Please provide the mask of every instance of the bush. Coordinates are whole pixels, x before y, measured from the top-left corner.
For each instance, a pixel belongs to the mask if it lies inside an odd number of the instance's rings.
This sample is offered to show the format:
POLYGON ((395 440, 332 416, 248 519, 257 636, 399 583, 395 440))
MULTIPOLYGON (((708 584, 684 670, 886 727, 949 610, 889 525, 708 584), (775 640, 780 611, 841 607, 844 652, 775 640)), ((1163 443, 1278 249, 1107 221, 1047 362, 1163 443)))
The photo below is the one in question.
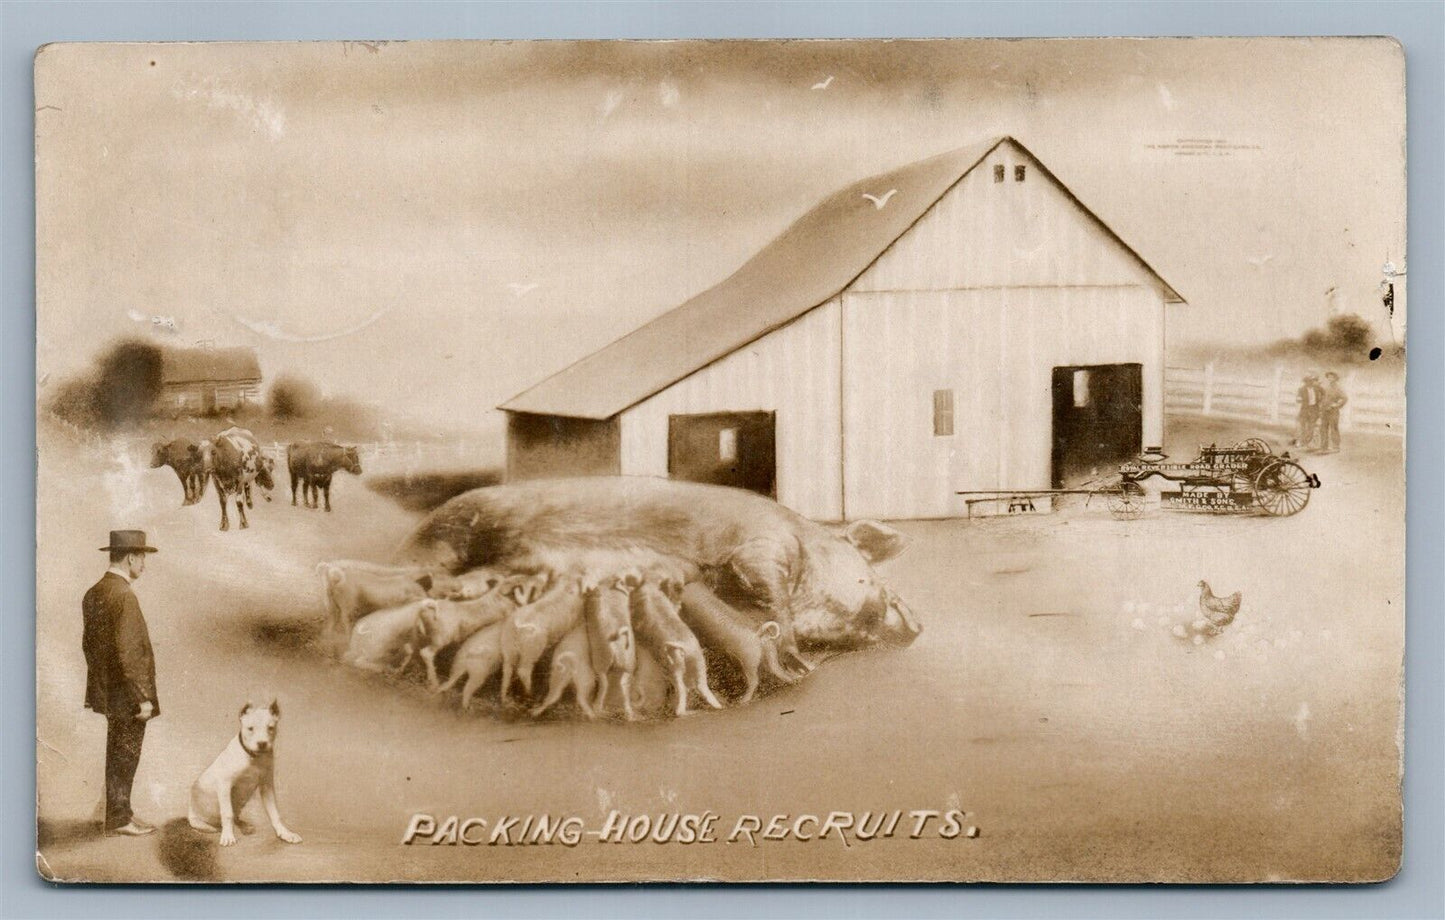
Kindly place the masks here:
POLYGON ((1334 362, 1351 363, 1369 360, 1369 354, 1375 338, 1374 330, 1368 321, 1356 314, 1342 314, 1331 317, 1323 327, 1307 330, 1298 340, 1285 340, 1268 349, 1272 354, 1288 354, 1292 352, 1301 352, 1310 359, 1334 362))
POLYGON ((307 418, 313 416, 321 403, 321 398, 318 388, 310 381, 301 377, 287 374, 278 376, 272 385, 268 397, 269 410, 272 417, 278 420, 285 420, 307 418))
POLYGON ((142 341, 126 340, 114 345, 96 360, 93 370, 58 384, 49 402, 49 409, 59 417, 74 424, 94 428, 113 428, 140 423, 151 417, 162 390, 162 352, 158 347, 142 341))
POLYGON ((1370 324, 1357 314, 1342 314, 1330 318, 1326 325, 1325 336, 1330 347, 1343 351, 1366 351, 1373 343, 1374 333, 1370 324))
POLYGON ((96 400, 102 421, 112 427, 139 422, 150 417, 162 390, 162 352, 157 346, 141 341, 130 340, 119 343, 102 356, 99 365, 96 400))

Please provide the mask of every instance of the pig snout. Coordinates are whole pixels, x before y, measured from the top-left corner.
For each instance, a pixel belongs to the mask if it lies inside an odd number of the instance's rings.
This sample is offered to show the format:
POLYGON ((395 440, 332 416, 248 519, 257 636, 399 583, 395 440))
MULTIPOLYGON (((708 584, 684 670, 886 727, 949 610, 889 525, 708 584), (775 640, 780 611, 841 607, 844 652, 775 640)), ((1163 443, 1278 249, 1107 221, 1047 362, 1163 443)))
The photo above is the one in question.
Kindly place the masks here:
POLYGON ((886 591, 887 608, 883 618, 881 637, 884 641, 903 646, 911 644, 922 632, 922 625, 911 609, 900 597, 891 591, 886 591))

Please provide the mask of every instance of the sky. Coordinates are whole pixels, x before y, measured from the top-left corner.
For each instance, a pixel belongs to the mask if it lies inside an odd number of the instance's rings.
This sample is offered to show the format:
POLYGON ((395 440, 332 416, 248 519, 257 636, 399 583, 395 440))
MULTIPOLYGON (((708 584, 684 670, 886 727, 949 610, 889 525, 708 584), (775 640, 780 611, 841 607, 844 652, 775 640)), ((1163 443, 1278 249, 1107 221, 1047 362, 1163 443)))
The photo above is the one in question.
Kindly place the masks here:
POLYGON ((36 59, 38 375, 65 376, 119 335, 256 347, 266 374, 302 372, 331 393, 354 396, 420 419, 469 423, 500 402, 721 280, 821 198, 858 179, 998 134, 1017 137, 1189 301, 1168 309, 1169 347, 1264 343, 1320 325, 1334 312, 1362 313, 1385 339, 1403 340, 1405 276, 1396 276, 1396 315, 1391 323, 1378 296, 1386 262, 1406 270, 1403 59, 1393 42, 1338 39, 1129 39, 917 42, 484 42, 57 45, 36 59))

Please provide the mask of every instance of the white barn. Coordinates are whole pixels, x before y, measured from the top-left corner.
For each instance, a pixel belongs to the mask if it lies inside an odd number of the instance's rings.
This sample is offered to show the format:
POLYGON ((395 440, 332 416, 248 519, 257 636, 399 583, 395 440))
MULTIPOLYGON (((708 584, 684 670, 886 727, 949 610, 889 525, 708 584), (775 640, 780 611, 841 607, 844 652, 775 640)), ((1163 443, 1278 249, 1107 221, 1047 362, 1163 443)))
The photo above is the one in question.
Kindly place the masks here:
POLYGON ((666 476, 754 488, 815 520, 951 517, 967 511, 958 490, 1049 488, 1070 482, 1163 439, 1164 313, 1183 298, 1019 143, 1008 136, 944 154, 857 183, 822 201, 723 282, 501 405, 508 416, 508 479, 594 474, 666 476))

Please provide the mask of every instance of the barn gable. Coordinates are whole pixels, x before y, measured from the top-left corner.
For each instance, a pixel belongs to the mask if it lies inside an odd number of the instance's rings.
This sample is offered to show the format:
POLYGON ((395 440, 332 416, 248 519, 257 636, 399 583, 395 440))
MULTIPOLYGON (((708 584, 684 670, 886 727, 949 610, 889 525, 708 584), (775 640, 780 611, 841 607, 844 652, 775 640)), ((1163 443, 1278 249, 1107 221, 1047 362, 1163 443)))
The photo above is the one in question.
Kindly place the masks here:
POLYGON ((1181 297, 1019 143, 1005 138, 972 168, 849 287, 850 292, 1052 286, 1143 286, 1158 289, 1166 302, 1179 302, 1181 297), (953 255, 947 259, 936 258, 942 251, 953 255))

